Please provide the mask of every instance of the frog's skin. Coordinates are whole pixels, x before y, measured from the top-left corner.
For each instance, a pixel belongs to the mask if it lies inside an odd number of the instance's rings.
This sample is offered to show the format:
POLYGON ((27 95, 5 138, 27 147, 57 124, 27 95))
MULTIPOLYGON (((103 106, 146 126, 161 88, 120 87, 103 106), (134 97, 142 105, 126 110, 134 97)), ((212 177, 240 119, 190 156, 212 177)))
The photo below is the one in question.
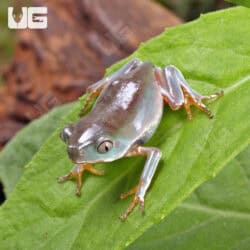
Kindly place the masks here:
POLYGON ((124 157, 142 155, 148 156, 138 185, 131 190, 121 195, 122 199, 134 193, 135 195, 128 208, 120 218, 124 220, 133 209, 138 202, 142 210, 144 207, 144 197, 154 175, 161 156, 161 152, 158 148, 150 147, 144 147, 143 144, 151 138, 157 128, 162 116, 163 108, 164 103, 168 104, 172 110, 177 110, 183 106, 186 110, 189 119, 193 119, 190 109, 190 105, 193 105, 206 113, 212 119, 212 114, 201 101, 218 97, 224 92, 221 92, 206 96, 199 94, 190 87, 179 70, 174 66, 168 66, 163 69, 153 66, 149 61, 143 62, 138 59, 134 59, 110 76, 105 78, 90 86, 87 91, 88 97, 83 112, 87 110, 92 99, 98 96, 95 104, 91 111, 75 124, 64 127, 61 134, 61 138, 66 142, 68 154, 71 160, 76 164, 69 174, 58 178, 58 182, 62 182, 73 177, 77 177, 77 190, 76 192, 79 196, 82 183, 82 173, 86 170, 101 176, 103 172, 92 167, 92 163, 110 162, 124 157))

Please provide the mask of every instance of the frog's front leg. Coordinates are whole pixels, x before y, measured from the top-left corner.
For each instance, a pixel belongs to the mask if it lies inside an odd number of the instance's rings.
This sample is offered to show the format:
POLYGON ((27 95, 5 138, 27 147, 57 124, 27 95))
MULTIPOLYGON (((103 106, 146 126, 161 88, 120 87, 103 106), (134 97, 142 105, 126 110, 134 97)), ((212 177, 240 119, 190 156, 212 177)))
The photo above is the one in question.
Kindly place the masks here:
POLYGON ((87 89, 86 93, 88 94, 87 99, 86 99, 83 107, 79 114, 81 116, 87 111, 90 106, 92 100, 99 96, 99 95, 105 86, 107 82, 106 78, 103 79, 95 83, 89 87, 87 89))
POLYGON ((57 180, 60 184, 61 183, 74 177, 76 177, 77 181, 77 185, 76 194, 79 195, 81 194, 82 180, 82 175, 84 171, 88 171, 94 174, 99 175, 104 175, 104 171, 95 169, 92 165, 93 164, 76 164, 68 174, 60 177, 59 176, 57 180))
POLYGON ((161 157, 161 153, 159 149, 157 149, 159 148, 138 146, 130 151, 129 152, 126 156, 134 156, 143 155, 147 156, 147 159, 139 182, 137 186, 129 191, 125 193, 121 194, 120 198, 123 199, 132 194, 136 194, 135 195, 126 211, 120 216, 120 218, 123 222, 138 203, 142 212, 144 209, 144 199, 146 192, 149 187, 161 157))
POLYGON ((170 65, 163 69, 159 68, 155 68, 155 75, 157 82, 161 88, 161 92, 165 102, 169 105, 171 109, 176 110, 183 106, 186 110, 189 119, 192 120, 192 114, 190 108, 191 104, 195 106, 207 114, 209 118, 213 118, 212 112, 208 109, 206 105, 201 102, 204 100, 213 99, 219 97, 223 95, 223 91, 218 92, 213 94, 204 96, 192 89, 189 85, 180 71, 174 66, 170 65))
POLYGON ((80 113, 81 116, 89 107, 93 99, 99 96, 105 86, 116 79, 117 78, 118 78, 124 74, 128 74, 142 63, 143 62, 138 59, 133 59, 126 64, 117 71, 110 75, 111 76, 106 77, 99 81, 93 84, 88 87, 86 93, 87 91, 88 96, 85 102, 85 104, 83 108, 80 113))

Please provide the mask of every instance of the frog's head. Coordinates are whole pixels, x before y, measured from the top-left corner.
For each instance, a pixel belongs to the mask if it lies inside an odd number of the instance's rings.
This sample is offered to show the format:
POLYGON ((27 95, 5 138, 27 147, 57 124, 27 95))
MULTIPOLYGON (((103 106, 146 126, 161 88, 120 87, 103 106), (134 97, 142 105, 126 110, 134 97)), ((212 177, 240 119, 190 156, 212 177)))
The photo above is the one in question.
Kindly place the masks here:
POLYGON ((61 133, 61 139, 67 144, 67 148, 68 154, 71 160, 75 163, 88 163, 107 162, 112 161, 119 158, 122 152, 122 148, 120 143, 111 136, 107 129, 103 129, 103 126, 95 123, 82 122, 81 121, 74 125, 69 125, 64 127, 61 133))

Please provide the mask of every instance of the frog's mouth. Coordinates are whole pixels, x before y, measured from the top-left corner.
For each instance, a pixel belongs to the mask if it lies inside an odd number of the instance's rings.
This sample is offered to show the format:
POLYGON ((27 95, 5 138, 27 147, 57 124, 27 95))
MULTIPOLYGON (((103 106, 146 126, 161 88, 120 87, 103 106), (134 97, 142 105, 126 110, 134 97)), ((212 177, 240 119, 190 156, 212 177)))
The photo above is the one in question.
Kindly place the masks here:
POLYGON ((79 151, 77 147, 71 145, 70 144, 67 148, 68 155, 71 160, 75 163, 77 163, 77 162, 79 158, 79 151))
POLYGON ((100 159, 94 160, 90 160, 90 159, 86 161, 87 160, 82 159, 84 160, 79 160, 79 157, 77 161, 76 159, 75 161, 71 159, 72 162, 77 165, 90 164, 95 164, 99 163, 112 162, 117 159, 122 158, 122 157, 117 158, 115 159, 111 157, 110 158, 100 159))
POLYGON ((73 163, 77 165, 91 164, 102 163, 107 162, 104 160, 98 160, 92 161, 94 160, 90 161, 92 160, 88 161, 84 161, 84 160, 81 161, 77 160, 79 161, 74 161, 72 160, 73 163))

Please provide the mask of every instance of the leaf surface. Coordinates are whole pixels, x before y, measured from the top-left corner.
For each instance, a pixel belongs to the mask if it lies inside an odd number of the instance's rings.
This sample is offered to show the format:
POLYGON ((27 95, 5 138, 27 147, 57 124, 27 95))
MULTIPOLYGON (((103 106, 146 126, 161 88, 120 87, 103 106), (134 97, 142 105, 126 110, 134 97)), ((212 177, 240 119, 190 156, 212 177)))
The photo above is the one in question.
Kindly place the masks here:
POLYGON ((148 230, 131 245, 126 250, 168 249, 177 250, 189 249, 196 250, 212 250, 249 249, 250 243, 250 177, 250 146, 234 159, 221 171, 217 177, 203 184, 191 194, 188 199, 183 202, 165 219, 161 222, 155 225, 148 230))
POLYGON ((72 104, 68 104, 54 109, 49 113, 34 121, 17 133, 17 135, 7 144, 3 150, 0 155, 0 180, 4 187, 4 192, 7 197, 13 190, 17 182, 22 175, 24 171, 24 166, 31 160, 33 156, 38 150, 51 133, 55 131, 62 122, 61 117, 68 113, 71 108, 72 108, 72 104))
MULTIPOLYGON (((86 174, 83 179, 84 184, 81 199, 74 196, 75 185, 74 181, 59 185, 56 181, 56 177, 65 174, 71 169, 72 165, 66 154, 66 148, 59 138, 60 128, 50 137, 28 165, 28 167, 10 198, 0 209, 0 245, 6 249, 31 249, 35 244, 37 249, 122 249, 130 244, 148 228, 165 217, 201 183, 214 176, 232 159, 249 144, 250 116, 248 109, 250 89, 249 64, 249 49, 250 32, 249 28, 250 16, 248 9, 240 7, 202 16, 199 20, 168 30, 161 35, 142 45, 132 56, 151 61, 158 66, 173 64, 180 68, 192 86, 201 93, 208 94, 223 88, 225 92, 225 96, 209 106, 215 114, 215 119, 210 120, 203 114, 196 110, 192 122, 188 121, 183 110, 175 112, 166 107, 162 121, 156 133, 148 144, 156 146, 162 150, 163 154, 157 173, 146 198, 146 212, 144 216, 136 210, 129 216, 126 222, 122 223, 118 220, 119 215, 124 211, 129 204, 129 200, 119 201, 119 195, 134 186, 138 181, 145 159, 139 157, 131 159, 126 158, 110 163, 96 166, 107 171, 105 177, 99 177, 86 174)), ((78 103, 66 118, 66 124, 75 121, 82 104, 78 103)), ((113 66, 109 72, 118 68, 122 63, 113 66)))

